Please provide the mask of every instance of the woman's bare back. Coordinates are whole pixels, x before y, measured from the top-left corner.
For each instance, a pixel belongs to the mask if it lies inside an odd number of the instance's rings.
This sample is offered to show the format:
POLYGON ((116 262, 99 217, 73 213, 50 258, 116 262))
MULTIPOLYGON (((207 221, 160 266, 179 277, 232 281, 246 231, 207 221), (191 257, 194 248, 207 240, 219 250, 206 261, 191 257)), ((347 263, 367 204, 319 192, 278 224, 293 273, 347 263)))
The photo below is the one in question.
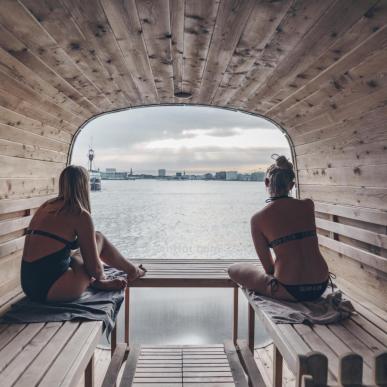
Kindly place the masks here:
MULTIPOLYGON (((301 239, 291 240, 280 244, 274 247, 275 258, 274 265, 274 276, 281 282, 285 284, 310 284, 324 282, 328 277, 328 268, 324 259, 319 250, 317 236, 306 236, 301 239)), ((270 203, 253 217, 257 223, 260 230, 269 243, 274 240, 286 236, 305 231, 312 231, 316 229, 315 223, 314 206, 313 202, 309 199, 303 200, 294 199, 290 197, 276 200, 270 203)))

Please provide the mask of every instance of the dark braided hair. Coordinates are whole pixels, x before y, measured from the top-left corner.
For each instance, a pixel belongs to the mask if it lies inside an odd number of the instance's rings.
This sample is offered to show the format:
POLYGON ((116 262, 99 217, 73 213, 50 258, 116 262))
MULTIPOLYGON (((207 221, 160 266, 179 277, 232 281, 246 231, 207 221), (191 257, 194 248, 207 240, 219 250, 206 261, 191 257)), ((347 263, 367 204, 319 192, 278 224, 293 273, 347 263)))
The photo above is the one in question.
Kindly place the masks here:
POLYGON ((287 195, 289 191, 289 184, 294 181, 295 175, 292 163, 283 155, 274 154, 271 156, 276 162, 267 169, 266 176, 269 180, 269 192, 271 196, 287 195))

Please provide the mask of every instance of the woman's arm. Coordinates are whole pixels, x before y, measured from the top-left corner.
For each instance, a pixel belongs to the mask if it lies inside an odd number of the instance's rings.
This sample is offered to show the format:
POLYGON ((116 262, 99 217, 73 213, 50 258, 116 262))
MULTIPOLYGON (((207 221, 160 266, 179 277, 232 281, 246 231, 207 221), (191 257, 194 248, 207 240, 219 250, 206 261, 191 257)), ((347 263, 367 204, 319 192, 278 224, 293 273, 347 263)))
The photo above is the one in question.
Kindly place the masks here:
POLYGON ((269 249, 268 242, 265 237, 260 230, 256 216, 253 216, 251 220, 251 232, 255 249, 260 260, 266 273, 270 275, 274 275, 274 260, 269 249))
POLYGON ((76 226, 76 232, 78 237, 80 248, 81 253, 84 263, 87 272, 93 277, 97 280, 101 280, 105 279, 103 265, 99 257, 97 249, 94 225, 90 214, 84 211, 80 216, 76 226))

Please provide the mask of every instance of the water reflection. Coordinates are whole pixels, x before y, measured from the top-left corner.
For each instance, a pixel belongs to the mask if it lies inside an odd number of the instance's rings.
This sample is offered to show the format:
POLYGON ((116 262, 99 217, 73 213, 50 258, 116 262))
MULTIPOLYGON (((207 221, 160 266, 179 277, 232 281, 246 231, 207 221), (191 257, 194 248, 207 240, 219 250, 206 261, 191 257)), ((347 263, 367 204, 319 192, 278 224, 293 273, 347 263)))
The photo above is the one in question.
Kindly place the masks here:
MULTIPOLYGON (((256 254, 251 241, 249 222, 251 216, 259 207, 263 206, 266 193, 262 183, 201 181, 191 182, 139 181, 103 181, 103 191, 92 193, 92 204, 93 216, 97 229, 101 230, 128 258, 185 258, 230 259, 230 265, 233 258, 255 258, 256 254)), ((138 288, 131 290, 131 316, 130 335, 134 342, 149 344, 195 344, 220 343, 232 337, 233 299, 232 289, 202 289, 181 288, 158 289, 138 288)), ((246 337, 247 323, 247 304, 240 293, 240 302, 239 337, 246 337)), ((256 327, 256 343, 264 342, 267 337, 258 321, 256 327)), ((119 317, 118 339, 123 340, 124 315, 122 307, 119 317)))
MULTIPOLYGON (((155 288, 151 289, 145 288, 130 289, 131 295, 130 320, 130 342, 145 344, 168 344, 175 345, 188 344, 192 345, 213 344, 218 344, 232 338, 233 308, 233 289, 203 288, 198 289, 188 288, 181 289, 169 288, 155 288)), ((247 304, 242 293, 239 291, 239 338, 247 338, 247 304)), ((255 343, 260 344, 270 341, 259 321, 256 322, 255 343)), ((118 317, 118 339, 124 341, 124 313, 122 308, 118 317)))

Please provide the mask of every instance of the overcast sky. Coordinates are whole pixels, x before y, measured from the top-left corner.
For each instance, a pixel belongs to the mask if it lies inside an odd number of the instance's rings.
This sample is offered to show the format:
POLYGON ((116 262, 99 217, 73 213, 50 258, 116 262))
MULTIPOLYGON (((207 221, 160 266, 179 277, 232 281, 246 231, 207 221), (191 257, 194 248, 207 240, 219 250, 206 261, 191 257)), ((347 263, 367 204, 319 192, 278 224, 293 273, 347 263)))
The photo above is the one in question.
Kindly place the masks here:
POLYGON ((90 144, 95 152, 95 168, 105 169, 110 167, 125 170, 132 168, 134 173, 155 173, 160 168, 166 168, 169 174, 184 170, 188 173, 197 173, 214 172, 222 170, 236 170, 240 172, 251 172, 264 169, 271 161, 270 154, 275 153, 285 154, 290 158, 290 149, 285 137, 278 128, 264 119, 238 112, 202 107, 172 106, 170 107, 149 107, 108 114, 95 119, 85 126, 79 135, 75 143, 72 160, 73 164, 87 165, 87 154, 90 144))

